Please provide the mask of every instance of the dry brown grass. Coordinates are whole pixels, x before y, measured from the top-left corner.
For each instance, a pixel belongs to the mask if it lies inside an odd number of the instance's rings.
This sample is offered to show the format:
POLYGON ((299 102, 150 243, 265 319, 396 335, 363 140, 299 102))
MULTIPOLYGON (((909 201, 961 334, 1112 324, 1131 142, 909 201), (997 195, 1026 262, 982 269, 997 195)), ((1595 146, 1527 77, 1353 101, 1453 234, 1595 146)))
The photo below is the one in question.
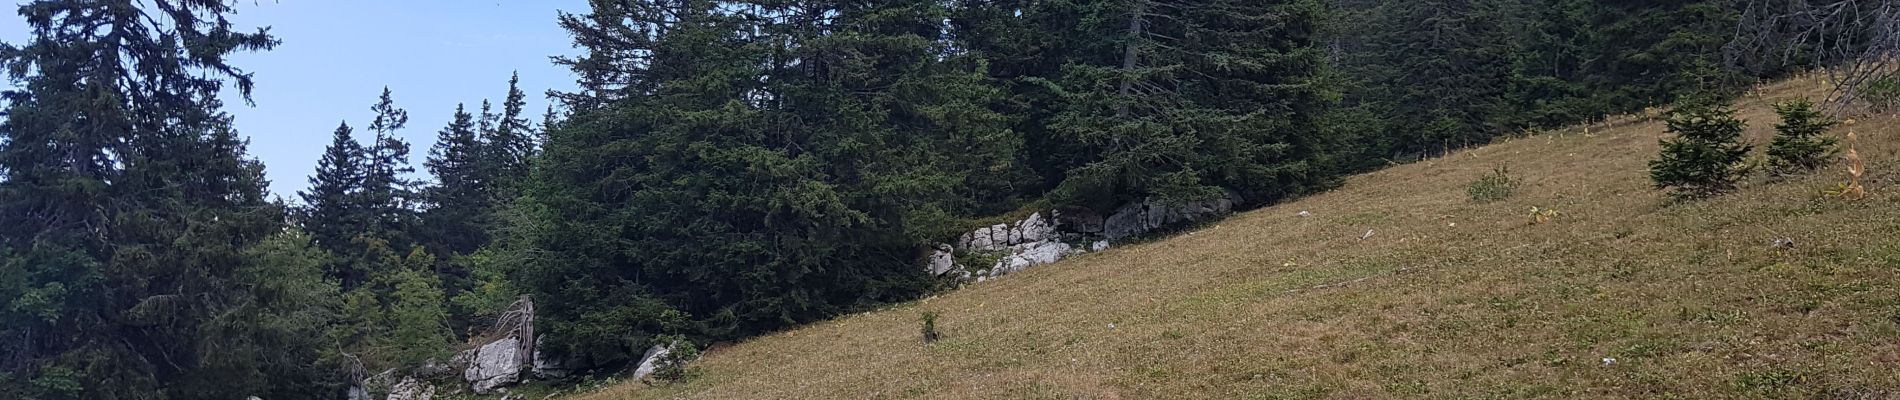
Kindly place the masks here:
MULTIPOLYGON (((1781 183, 1750 182, 1739 194, 1672 206, 1647 180, 1646 167, 1664 130, 1659 122, 1637 119, 1513 140, 1354 178, 1340 190, 1247 213, 1171 239, 1083 256, 925 300, 755 339, 710 353, 697 365, 705 375, 689 384, 654 388, 630 382, 571 397, 580 400, 685 398, 704 399, 908 399, 1689 398, 1900 398, 1900 196, 1890 195, 1900 145, 1900 121, 1883 117, 1860 120, 1860 152, 1872 167, 1865 180, 1872 197, 1857 203, 1823 197, 1846 177, 1839 168, 1781 183), (1468 201, 1465 184, 1505 163, 1523 183, 1512 198, 1483 205, 1468 201), (923 309, 939 313, 943 340, 926 346, 919 338, 917 316, 923 309), (1531 206, 1562 210, 1562 216, 1534 226, 1524 217, 1531 206), (1777 237, 1793 238, 1797 247, 1780 252, 1769 245, 1777 237)), ((1780 99, 1824 94, 1810 81, 1767 86, 1739 104, 1754 142, 1765 143, 1776 120, 1767 104, 1780 99)))

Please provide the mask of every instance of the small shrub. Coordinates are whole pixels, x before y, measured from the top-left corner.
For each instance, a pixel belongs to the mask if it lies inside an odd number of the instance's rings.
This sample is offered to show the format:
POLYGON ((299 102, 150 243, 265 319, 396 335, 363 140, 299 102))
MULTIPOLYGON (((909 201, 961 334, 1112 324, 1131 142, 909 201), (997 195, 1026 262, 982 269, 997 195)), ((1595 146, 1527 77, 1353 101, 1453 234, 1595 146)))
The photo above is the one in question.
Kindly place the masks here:
POLYGON ((689 380, 697 375, 697 371, 691 368, 689 363, 699 358, 701 352, 691 341, 680 335, 667 335, 657 338, 660 343, 669 343, 669 351, 660 357, 656 363, 656 368, 651 376, 654 380, 665 383, 679 383, 689 380))
POLYGON ((939 316, 936 312, 930 311, 925 311, 920 315, 921 325, 921 331, 923 339, 925 343, 933 343, 941 339, 941 335, 937 329, 936 324, 939 316))
POLYGON ((1467 188, 1467 192, 1472 201, 1482 203, 1502 200, 1512 196, 1518 184, 1510 175, 1507 167, 1500 166, 1495 168, 1491 174, 1486 175, 1471 183, 1467 188))
POLYGON ((1649 162, 1651 177, 1657 189, 1671 189, 1671 194, 1679 199, 1704 198, 1729 192, 1735 189, 1737 182, 1750 172, 1745 159, 1753 147, 1741 141, 1746 124, 1734 116, 1734 111, 1725 106, 1701 104, 1688 106, 1673 112, 1666 120, 1668 131, 1677 135, 1663 140, 1660 158, 1649 162))
POLYGON ((1769 168, 1775 175, 1789 175, 1812 171, 1826 164, 1837 152, 1837 139, 1825 136, 1826 132, 1840 123, 1816 110, 1812 101, 1801 99, 1775 104, 1775 109, 1782 121, 1776 128, 1777 134, 1767 151, 1769 168))
POLYGON ((1866 101, 1874 112, 1883 113, 1894 111, 1900 108, 1900 75, 1890 75, 1872 79, 1863 84, 1857 94, 1866 101))

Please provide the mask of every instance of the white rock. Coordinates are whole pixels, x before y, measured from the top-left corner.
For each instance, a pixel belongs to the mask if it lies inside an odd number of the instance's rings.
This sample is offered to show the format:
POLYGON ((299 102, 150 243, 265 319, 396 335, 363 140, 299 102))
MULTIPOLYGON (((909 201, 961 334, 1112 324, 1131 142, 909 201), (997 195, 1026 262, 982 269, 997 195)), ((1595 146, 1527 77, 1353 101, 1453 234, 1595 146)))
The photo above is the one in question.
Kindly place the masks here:
POLYGON ((1012 254, 999 260, 992 267, 989 276, 996 277, 1022 271, 1034 266, 1054 263, 1071 254, 1073 247, 1065 243, 1044 241, 1036 243, 1020 245, 1013 248, 1012 254))
POLYGON ((1200 201, 1171 206, 1161 200, 1152 200, 1124 205, 1104 220, 1103 235, 1110 239, 1118 239, 1142 234, 1158 229, 1186 222, 1207 220, 1232 211, 1234 200, 1225 198, 1200 201))
POLYGON ((954 253, 952 248, 947 245, 940 245, 929 257, 929 271, 934 276, 940 276, 950 272, 956 269, 954 253))
POLYGON ((1103 235, 1110 239, 1119 239, 1144 233, 1148 230, 1145 225, 1146 215, 1146 207, 1141 203, 1132 203, 1118 209, 1104 220, 1103 227, 1103 235))
POLYGON ((1019 272, 1035 265, 1034 261, 1021 255, 1013 255, 1006 260, 1008 265, 999 269, 997 275, 1019 272))
POLYGON ((1099 252, 1110 248, 1110 242, 1106 240, 1100 240, 1093 243, 1090 247, 1090 251, 1094 251, 1099 252))
POLYGON ((1024 234, 1020 226, 1012 227, 1008 230, 1008 239, 1007 243, 1014 244, 1019 244, 1024 243, 1024 234))
POLYGON ((992 236, 990 232, 990 228, 986 227, 977 229, 970 234, 972 238, 970 242, 969 248, 977 250, 992 250, 992 236))
POLYGON ((436 393, 436 388, 413 377, 405 377, 402 381, 391 387, 390 392, 386 400, 432 400, 436 393))
POLYGON ((1041 215, 1041 213, 1035 213, 1018 224, 1022 232, 1022 240, 1029 242, 1038 242, 1054 237, 1054 227, 1048 223, 1041 215))
POLYGON ((1303 210, 1298 213, 1297 216, 1303 218, 1311 217, 1313 214, 1309 211, 1307 211, 1303 210))
POLYGON ((1161 202, 1157 200, 1150 200, 1144 207, 1142 232, 1145 233, 1165 226, 1178 219, 1179 210, 1167 207, 1161 202), (1171 219, 1171 214, 1177 215, 1171 219))
POLYGON ((510 336, 469 351, 475 352, 470 359, 470 364, 464 372, 464 379, 471 383, 472 389, 479 394, 489 394, 497 389, 519 382, 523 366, 519 352, 521 348, 520 338, 510 336))
POLYGON ((1066 243, 1058 242, 1045 242, 1023 252, 1019 257, 1026 260, 1032 265, 1038 265, 1054 263, 1060 260, 1068 254, 1072 247, 1066 243))
POLYGON ((640 380, 648 376, 657 371, 660 358, 665 356, 671 352, 670 346, 655 345, 648 350, 642 357, 640 362, 633 375, 633 379, 640 380))
POLYGON ((1005 224, 1000 224, 990 227, 991 240, 992 246, 989 250, 994 250, 1006 248, 1013 243, 1009 240, 1009 227, 1005 224))
POLYGON ((1102 234, 1104 221, 1102 216, 1093 212, 1085 211, 1079 211, 1070 213, 1056 213, 1052 214, 1057 222, 1053 224, 1056 230, 1091 235, 1102 234))

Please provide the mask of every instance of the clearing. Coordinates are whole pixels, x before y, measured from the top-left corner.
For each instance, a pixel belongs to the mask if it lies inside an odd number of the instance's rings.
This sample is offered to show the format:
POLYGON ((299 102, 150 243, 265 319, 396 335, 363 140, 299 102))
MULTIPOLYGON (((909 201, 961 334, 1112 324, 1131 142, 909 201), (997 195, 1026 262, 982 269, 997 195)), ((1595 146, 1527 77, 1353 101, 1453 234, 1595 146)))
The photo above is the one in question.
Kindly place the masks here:
MULTIPOLYGON (((1739 194, 1673 206, 1646 179, 1664 129, 1660 121, 1628 117, 1597 125, 1543 133, 1354 177, 1338 190, 1241 214, 1167 239, 1090 254, 918 301, 758 338, 707 353, 690 383, 657 387, 623 381, 569 397, 578 400, 673 398, 712 399, 1126 399, 1477 398, 1900 398, 1900 195, 1893 192, 1900 131, 1894 117, 1863 118, 1834 132, 1858 131, 1872 197, 1853 203, 1822 196, 1846 178, 1840 166, 1783 182, 1750 181, 1739 194), (1467 198, 1467 184, 1503 165, 1521 182, 1514 197, 1481 205, 1467 198), (924 310, 941 314, 942 342, 921 343, 919 316, 924 310), (1560 211, 1549 223, 1531 224, 1532 206, 1560 211), (1786 237, 1796 244, 1781 250, 1770 242, 1786 237)), ((1799 79, 1765 87, 1736 104, 1760 155, 1777 122, 1770 102, 1826 92, 1818 80, 1799 79)))

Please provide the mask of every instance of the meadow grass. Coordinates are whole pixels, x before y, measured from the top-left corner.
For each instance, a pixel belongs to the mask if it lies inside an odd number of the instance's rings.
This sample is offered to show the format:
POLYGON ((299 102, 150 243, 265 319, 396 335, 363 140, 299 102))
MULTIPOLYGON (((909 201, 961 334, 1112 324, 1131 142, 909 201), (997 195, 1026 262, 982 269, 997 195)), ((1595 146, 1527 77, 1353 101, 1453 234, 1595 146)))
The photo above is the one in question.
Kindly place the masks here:
MULTIPOLYGON (((1900 122, 1888 117, 1865 118, 1832 134, 1858 131, 1872 197, 1856 203, 1823 197, 1846 176, 1838 167, 1780 182, 1750 181, 1735 195, 1675 204, 1647 180, 1646 162, 1655 156, 1664 127, 1653 119, 1632 117, 1595 126, 1545 132, 1352 178, 1338 190, 1246 213, 1169 238, 1082 256, 926 299, 714 348, 696 366, 703 375, 685 384, 651 387, 629 381, 574 395, 570 399, 968 399, 1753 398, 1900 398, 1900 197, 1890 193, 1900 165, 1900 122), (1517 185, 1511 198, 1472 203, 1467 184, 1507 164, 1517 185), (926 345, 919 336, 918 314, 935 312, 942 340, 926 345), (1530 224, 1531 207, 1562 211, 1548 223, 1530 224), (1794 239, 1792 249, 1769 245, 1776 238, 1794 239)), ((1765 145, 1774 128, 1773 101, 1824 94, 1818 83, 1798 80, 1767 86, 1737 103, 1752 142, 1765 145)))

